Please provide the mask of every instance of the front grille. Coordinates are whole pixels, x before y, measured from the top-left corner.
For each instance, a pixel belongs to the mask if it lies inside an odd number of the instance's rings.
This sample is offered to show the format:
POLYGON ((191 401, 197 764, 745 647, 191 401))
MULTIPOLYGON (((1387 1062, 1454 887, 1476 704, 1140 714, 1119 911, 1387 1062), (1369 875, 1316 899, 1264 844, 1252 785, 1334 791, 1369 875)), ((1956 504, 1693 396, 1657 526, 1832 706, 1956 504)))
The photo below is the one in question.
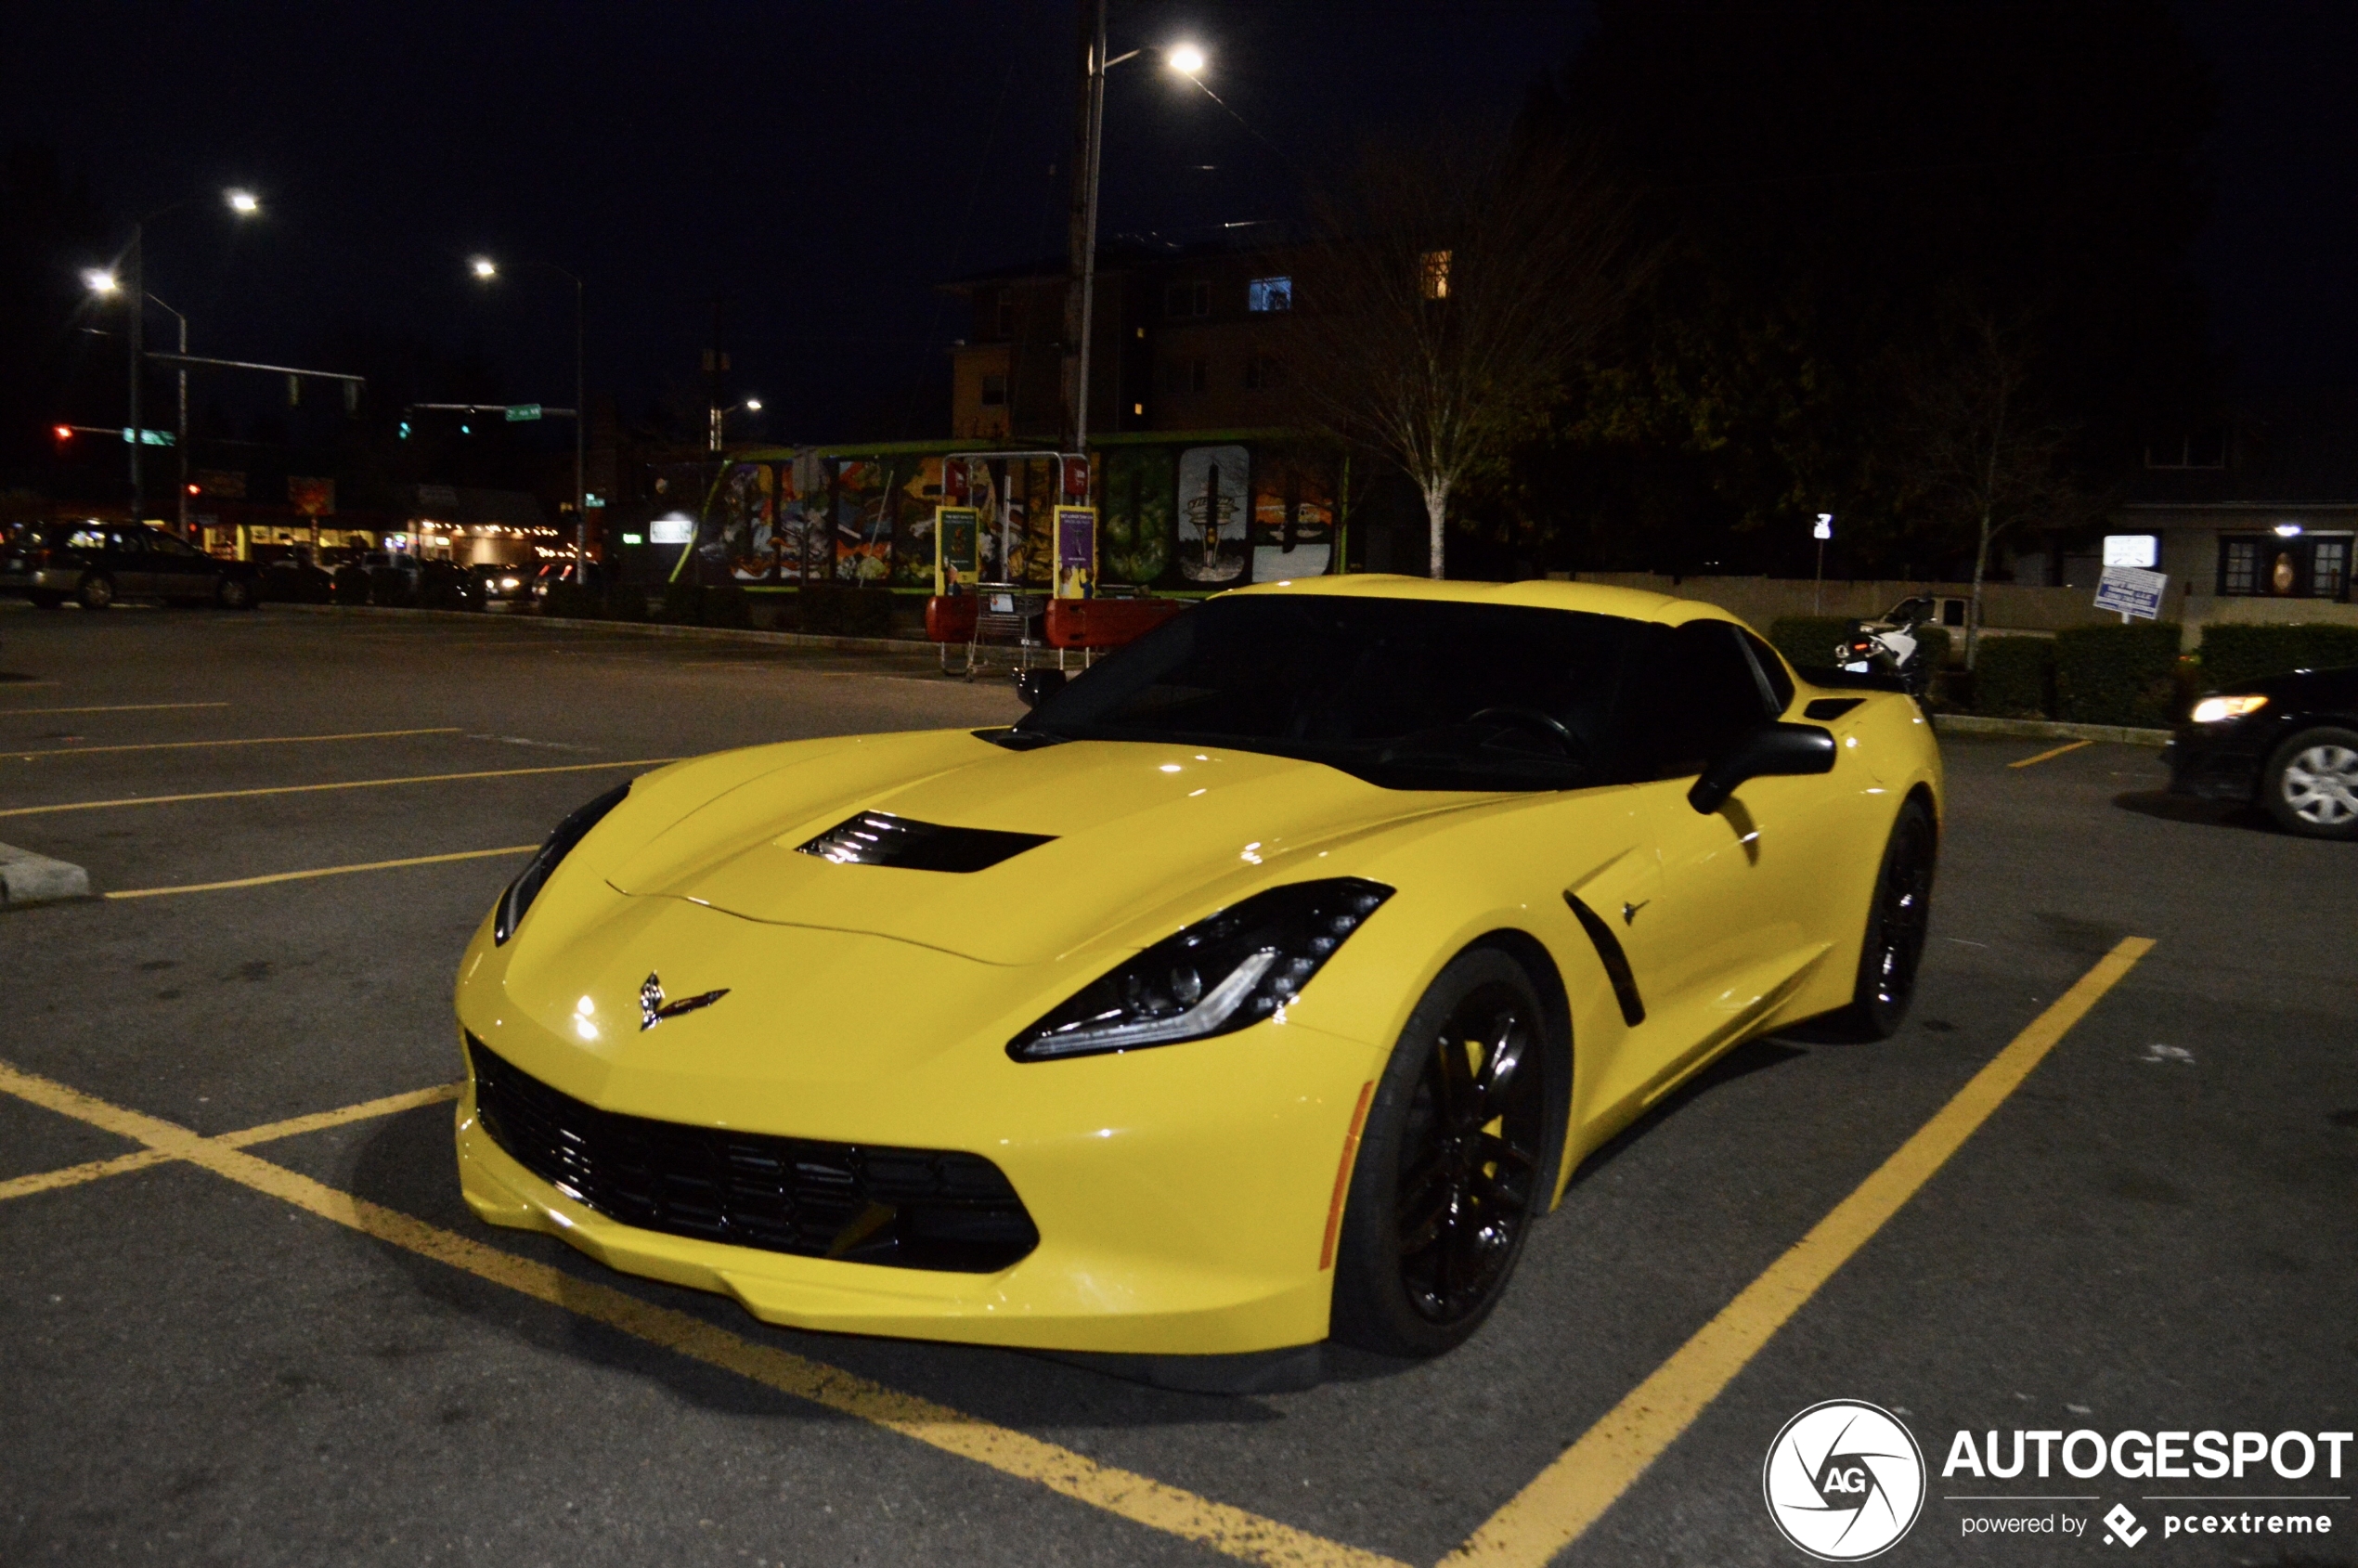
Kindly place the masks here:
POLYGON ((479 1121, 496 1144, 525 1168, 590 1209, 640 1228, 766 1251, 919 1269, 987 1274, 1011 1265, 1036 1248, 1039 1234, 1013 1186, 991 1160, 968 1153, 826 1142, 706 1128, 608 1112, 573 1098, 520 1070, 468 1034, 479 1121))

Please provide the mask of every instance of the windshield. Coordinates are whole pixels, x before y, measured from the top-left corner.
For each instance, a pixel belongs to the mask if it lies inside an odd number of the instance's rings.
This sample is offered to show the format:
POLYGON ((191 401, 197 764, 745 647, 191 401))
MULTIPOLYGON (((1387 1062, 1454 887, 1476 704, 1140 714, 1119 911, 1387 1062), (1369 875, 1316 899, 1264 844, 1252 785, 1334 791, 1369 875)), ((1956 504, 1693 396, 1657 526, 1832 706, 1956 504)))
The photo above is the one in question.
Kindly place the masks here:
POLYGON ((1613 697, 1636 623, 1617 617, 1521 606, 1302 594, 1223 598, 1171 620, 1043 702, 1014 732, 1030 742, 1085 739, 1163 742, 1270 753, 1328 764, 1386 788, 1480 790, 1561 789, 1604 782, 1613 697))

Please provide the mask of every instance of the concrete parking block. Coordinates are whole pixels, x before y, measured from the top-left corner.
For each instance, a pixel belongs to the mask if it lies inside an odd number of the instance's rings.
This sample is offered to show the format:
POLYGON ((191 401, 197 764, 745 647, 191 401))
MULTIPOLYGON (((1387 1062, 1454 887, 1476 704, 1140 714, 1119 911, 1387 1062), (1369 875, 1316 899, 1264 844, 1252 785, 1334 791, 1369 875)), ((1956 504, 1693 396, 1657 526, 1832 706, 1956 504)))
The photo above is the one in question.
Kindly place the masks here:
POLYGON ((85 868, 5 844, 0 844, 0 906, 12 907, 90 898, 93 892, 85 868))

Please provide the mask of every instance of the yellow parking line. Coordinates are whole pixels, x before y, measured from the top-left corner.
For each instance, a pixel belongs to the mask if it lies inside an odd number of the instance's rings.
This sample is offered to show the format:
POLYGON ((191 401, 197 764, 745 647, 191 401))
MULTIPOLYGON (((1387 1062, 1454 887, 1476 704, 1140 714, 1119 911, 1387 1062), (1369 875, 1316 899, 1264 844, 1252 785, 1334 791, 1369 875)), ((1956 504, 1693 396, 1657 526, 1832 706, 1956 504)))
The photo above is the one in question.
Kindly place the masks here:
POLYGON ((2009 1095, 2063 1037, 2155 944, 2146 938, 2126 938, 2018 1035, 1874 1173, 1445 1561, 1445 1568, 1474 1564, 1505 1568, 1539 1568, 1574 1541, 1623 1495, 1816 1291, 1902 1207, 2009 1095))
POLYGON ((232 705, 226 701, 169 703, 0 709, 0 716, 71 714, 196 709, 226 707, 232 705))
POLYGON ((32 751, 9 751, 4 755, 19 758, 139 751, 345 741, 460 732, 459 727, 435 728, 291 736, 261 737, 58 747, 32 751))
POLYGON ((1202 1544, 1244 1561, 1291 1568, 1405 1568, 1395 1562, 1095 1460, 1082 1454, 719 1328, 700 1319, 427 1224, 197 1134, 187 1128, 115 1105, 0 1062, 0 1091, 151 1147, 162 1157, 187 1161, 318 1216, 680 1354, 999 1471, 1143 1525, 1202 1544))
POLYGON ((469 771, 297 785, 285 785, 66 803, 0 810, 0 818, 45 814, 109 808, 189 802, 434 783, 654 766, 679 760, 676 757, 499 770, 469 771))
MULTIPOLYGON (((237 1148, 456 1099, 464 1084, 455 1082, 265 1124, 209 1139, 221 1147, 237 1148)), ((76 1186, 165 1162, 175 1157, 153 1146, 123 1155, 0 1181, 0 1200, 76 1186)))
POLYGON ((115 1157, 0 1181, 0 1201, 45 1191, 67 1187, 163 1163, 173 1157, 151 1147, 115 1157))
POLYGON ((201 884, 169 886, 141 889, 107 891, 101 896, 109 900, 131 900, 230 889, 335 875, 520 854, 538 849, 538 845, 524 845, 274 874, 201 884))
POLYGON ((2020 769, 2028 767, 2090 745, 2094 743, 2087 740, 2078 740, 2006 765, 2013 769, 2020 769))

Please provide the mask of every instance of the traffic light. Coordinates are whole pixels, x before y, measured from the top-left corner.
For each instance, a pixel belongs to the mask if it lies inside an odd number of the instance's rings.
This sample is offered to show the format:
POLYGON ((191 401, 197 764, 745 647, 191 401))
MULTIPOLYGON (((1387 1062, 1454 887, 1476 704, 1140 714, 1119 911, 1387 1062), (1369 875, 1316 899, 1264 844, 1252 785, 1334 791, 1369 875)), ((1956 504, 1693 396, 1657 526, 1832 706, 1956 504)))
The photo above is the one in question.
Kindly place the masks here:
POLYGON ((195 483, 188 483, 186 487, 188 494, 191 496, 201 496, 202 492, 201 486, 195 483))
POLYGON ((56 439, 61 444, 71 441, 74 433, 71 426, 64 424, 59 424, 53 427, 53 433, 56 439))
POLYGON ((405 440, 409 438, 412 433, 410 421, 404 420, 399 422, 398 429, 398 438, 405 440))

